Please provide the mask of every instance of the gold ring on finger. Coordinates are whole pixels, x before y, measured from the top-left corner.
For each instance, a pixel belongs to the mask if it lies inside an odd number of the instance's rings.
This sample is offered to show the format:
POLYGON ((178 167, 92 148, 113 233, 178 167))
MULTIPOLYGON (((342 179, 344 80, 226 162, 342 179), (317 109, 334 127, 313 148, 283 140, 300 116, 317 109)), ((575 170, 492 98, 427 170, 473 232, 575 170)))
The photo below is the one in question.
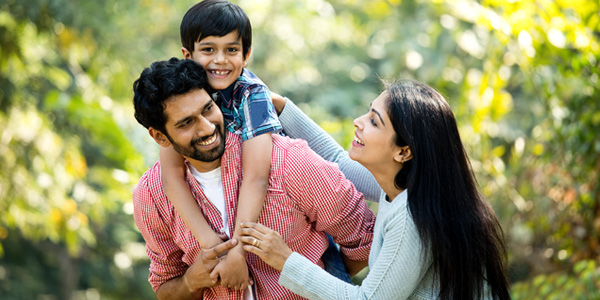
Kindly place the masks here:
POLYGON ((257 248, 259 248, 260 242, 256 239, 254 239, 252 243, 253 246, 257 248))

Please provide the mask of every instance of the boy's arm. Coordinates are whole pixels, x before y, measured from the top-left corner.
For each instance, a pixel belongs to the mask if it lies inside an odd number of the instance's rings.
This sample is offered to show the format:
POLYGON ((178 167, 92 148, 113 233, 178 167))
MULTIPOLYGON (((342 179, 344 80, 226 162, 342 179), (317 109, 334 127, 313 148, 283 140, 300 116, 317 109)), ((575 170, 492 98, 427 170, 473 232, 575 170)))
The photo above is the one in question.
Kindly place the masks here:
MULTIPOLYGON (((256 222, 261 211, 266 197, 268 183, 271 164, 272 142, 272 134, 266 133, 244 141, 242 144, 242 161, 243 179, 238 198, 238 205, 233 238, 239 239, 240 227, 240 223, 249 221, 256 222)), ((248 274, 247 270, 239 270, 245 265, 246 253, 242 247, 242 242, 230 251, 225 259, 216 267, 214 272, 220 272, 222 285, 227 287, 230 286, 237 289, 244 289, 248 281, 248 274)))
POLYGON ((218 235, 214 232, 205 219, 185 180, 185 175, 186 169, 183 157, 171 147, 165 148, 161 147, 160 153, 161 169, 161 176, 163 187, 165 193, 188 228, 192 233, 203 248, 208 249, 222 242, 218 235))
POLYGON ((241 223, 247 221, 256 222, 261 211, 265 200, 271 166, 272 148, 272 134, 266 133, 247 140, 242 143, 242 159, 243 181, 240 189, 234 237, 238 237, 241 223))

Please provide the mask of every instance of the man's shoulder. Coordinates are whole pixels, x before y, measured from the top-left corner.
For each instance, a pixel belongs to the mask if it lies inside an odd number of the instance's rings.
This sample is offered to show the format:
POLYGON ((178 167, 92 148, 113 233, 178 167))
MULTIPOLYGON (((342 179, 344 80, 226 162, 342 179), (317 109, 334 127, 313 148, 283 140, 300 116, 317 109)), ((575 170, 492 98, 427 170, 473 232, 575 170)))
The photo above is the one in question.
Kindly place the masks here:
POLYGON ((295 151, 305 151, 310 150, 306 141, 301 139, 297 139, 291 138, 287 136, 283 136, 278 134, 273 134, 273 147, 280 150, 295 151))
POLYGON ((305 140, 301 139, 296 139, 281 135, 273 134, 273 164, 277 161, 285 162, 285 166, 289 167, 294 166, 296 170, 297 168, 306 169, 319 168, 325 165, 334 164, 325 160, 313 151, 305 140))
POLYGON ((162 184, 160 174, 160 162, 158 161, 143 174, 138 182, 135 186, 133 190, 133 200, 134 206, 142 201, 146 201, 156 194, 156 192, 162 190, 162 184))

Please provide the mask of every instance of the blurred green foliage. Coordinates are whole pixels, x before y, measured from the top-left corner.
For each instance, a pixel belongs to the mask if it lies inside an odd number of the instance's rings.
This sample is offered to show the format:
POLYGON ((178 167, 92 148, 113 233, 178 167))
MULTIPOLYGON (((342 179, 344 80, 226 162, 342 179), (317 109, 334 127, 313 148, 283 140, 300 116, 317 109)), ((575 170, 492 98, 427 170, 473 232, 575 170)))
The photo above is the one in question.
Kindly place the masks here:
MULTIPOLYGON (((345 146, 353 136, 352 118, 363 113, 382 88, 378 78, 409 77, 428 83, 444 94, 453 108, 482 190, 494 207, 504 227, 509 245, 510 270, 514 299, 600 299, 600 144, 596 130, 600 125, 600 9, 598 1, 586 0, 457 1, 426 0, 319 0, 299 1, 235 0, 249 14, 254 30, 253 51, 249 67, 275 91, 291 98, 345 146)), ((182 16, 195 1, 132 0, 128 1, 5 0, 0 5, 0 240, 0 294, 3 299, 146 299, 154 297, 147 280, 148 264, 143 241, 132 219, 131 190, 144 170, 157 159, 158 148, 133 118, 131 84, 150 62, 181 55, 178 28, 182 16)))

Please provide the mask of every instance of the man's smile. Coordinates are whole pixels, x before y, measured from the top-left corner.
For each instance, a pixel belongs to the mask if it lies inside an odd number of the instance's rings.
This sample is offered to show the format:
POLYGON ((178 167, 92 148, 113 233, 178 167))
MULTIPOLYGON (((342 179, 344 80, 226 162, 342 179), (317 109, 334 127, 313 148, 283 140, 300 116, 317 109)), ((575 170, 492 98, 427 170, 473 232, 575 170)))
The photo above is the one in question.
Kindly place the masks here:
POLYGON ((218 130, 215 130, 212 135, 202 140, 195 141, 194 144, 201 146, 206 146, 212 144, 217 140, 217 136, 218 130))

